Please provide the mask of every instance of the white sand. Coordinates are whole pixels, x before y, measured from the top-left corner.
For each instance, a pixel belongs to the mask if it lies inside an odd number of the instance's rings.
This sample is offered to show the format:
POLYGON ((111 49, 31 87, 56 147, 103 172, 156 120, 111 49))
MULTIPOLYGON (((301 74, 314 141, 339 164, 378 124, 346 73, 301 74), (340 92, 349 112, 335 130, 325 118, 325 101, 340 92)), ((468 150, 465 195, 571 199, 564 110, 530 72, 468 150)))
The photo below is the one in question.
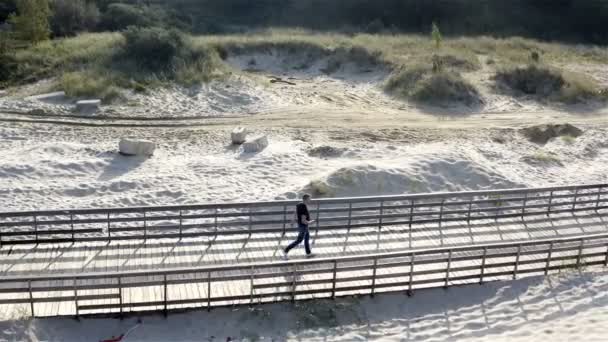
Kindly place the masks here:
POLYGON ((331 133, 314 133, 314 143, 299 140, 301 131, 288 129, 270 131, 270 146, 259 154, 244 154, 229 146, 230 136, 228 131, 116 129, 67 127, 50 125, 0 124, 0 146, 2 161, 0 165, 0 190, 4 198, 9 198, 2 210, 145 205, 167 205, 185 203, 293 198, 300 190, 309 190, 311 181, 324 184, 330 191, 327 196, 350 196, 533 186, 604 182, 608 180, 605 168, 608 162, 608 144, 605 139, 606 130, 590 128, 571 144, 557 138, 544 146, 533 145, 516 132, 505 133, 507 142, 503 144, 492 141, 487 132, 471 132, 462 137, 447 138, 441 141, 406 144, 388 141, 368 142, 366 136, 351 136, 348 143, 332 139, 331 133), (121 156, 117 152, 119 138, 127 135, 150 140, 158 144, 154 156, 147 158, 121 156), (308 148, 323 144, 346 148, 343 157, 324 159, 307 156, 308 148), (560 163, 529 163, 525 157, 551 152, 560 163))
MULTIPOLYGON (((0 192, 2 211, 37 209, 147 205, 295 198, 299 192, 322 188, 329 197, 608 182, 607 110, 603 108, 591 114, 556 110, 520 99, 516 100, 488 92, 487 70, 465 76, 483 85, 484 108, 455 110, 466 116, 453 117, 454 110, 425 109, 391 98, 380 89, 388 73, 380 68, 368 70, 360 65, 344 65, 330 75, 323 72, 327 60, 318 60, 296 69, 303 61, 275 53, 241 56, 227 60, 235 69, 258 69, 190 90, 179 87, 154 90, 148 95, 129 94, 126 103, 103 107, 101 114, 129 118, 162 118, 215 117, 214 121, 191 121, 196 124, 215 125, 203 128, 137 128, 142 122, 118 120, 94 121, 101 124, 124 124, 121 128, 81 126, 93 122, 87 119, 59 119, 71 125, 3 122, 17 117, 0 113, 0 192), (557 138, 543 147, 528 142, 513 129, 537 122, 562 122, 566 120, 581 126, 586 133, 571 143, 557 138), (241 123, 269 136, 270 146, 259 154, 243 154, 230 145, 230 130, 241 123), (126 135, 154 141, 159 147, 152 158, 129 158, 117 154, 118 140, 126 135), (307 155, 309 148, 325 145, 346 149, 341 157, 324 159, 307 155), (278 77, 297 84, 270 83, 270 77, 278 77), (554 161, 541 160, 549 154, 554 161)), ((575 274, 547 279, 537 278, 444 290, 419 291, 411 300, 399 294, 368 298, 309 303, 268 305, 253 311, 244 308, 171 315, 167 320, 154 316, 145 318, 144 326, 134 332, 129 341, 225 341, 228 336, 241 340, 298 340, 302 341, 415 340, 448 341, 454 340, 535 341, 605 340, 608 319, 606 295, 608 276, 604 270, 581 277, 575 274)), ((12 315, 0 323, 0 341, 96 341, 126 331, 134 320, 89 319, 78 322, 69 319, 21 320, 12 315)), ((48 81, 0 98, 0 110, 24 111, 42 107, 48 116, 71 115, 72 102, 57 104, 22 99, 28 95, 43 91, 48 81)))
MULTIPOLYGON (((264 305, 253 308, 215 309, 208 313, 203 310, 169 315, 166 319, 159 315, 143 316, 143 323, 124 342, 209 341, 225 342, 230 338, 234 341, 478 341, 605 341, 608 333, 608 274, 605 270, 589 271, 581 274, 573 272, 547 277, 534 277, 511 281, 442 289, 419 290, 411 298, 401 294, 387 294, 368 297, 306 302, 264 305)), ((83 319, 79 322, 69 318, 47 319, 6 319, 0 323, 0 341, 97 341, 120 335, 135 324, 136 317, 123 320, 114 319, 83 319)))

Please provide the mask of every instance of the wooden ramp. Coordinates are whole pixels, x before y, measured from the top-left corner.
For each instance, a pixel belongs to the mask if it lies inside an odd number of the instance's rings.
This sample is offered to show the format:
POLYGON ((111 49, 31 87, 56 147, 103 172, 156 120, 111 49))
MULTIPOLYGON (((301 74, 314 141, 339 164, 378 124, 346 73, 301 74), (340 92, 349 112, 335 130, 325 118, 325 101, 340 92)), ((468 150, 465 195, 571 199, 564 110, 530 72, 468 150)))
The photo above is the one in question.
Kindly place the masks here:
POLYGON ((8 314, 15 311, 38 316, 55 316, 177 309, 330 297, 391 291, 411 291, 420 288, 489 281, 531 274, 542 274, 585 265, 605 265, 608 255, 608 194, 604 185, 571 187, 322 200, 312 205, 320 224, 311 228, 312 244, 316 259, 304 259, 302 250, 294 250, 292 259, 286 262, 279 259, 283 247, 295 236, 287 209, 294 202, 276 202, 178 207, 106 209, 1 214, 0 285, 0 304, 8 314), (100 223, 106 230, 99 233, 100 223))

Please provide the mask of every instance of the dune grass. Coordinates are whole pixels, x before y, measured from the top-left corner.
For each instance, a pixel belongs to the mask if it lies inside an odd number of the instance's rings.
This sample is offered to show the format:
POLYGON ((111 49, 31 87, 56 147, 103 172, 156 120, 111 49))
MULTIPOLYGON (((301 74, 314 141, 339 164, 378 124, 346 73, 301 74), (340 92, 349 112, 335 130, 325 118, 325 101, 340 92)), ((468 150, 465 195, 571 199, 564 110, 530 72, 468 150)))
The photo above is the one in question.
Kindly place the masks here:
MULTIPOLYGON (((61 87, 66 87, 70 93, 111 98, 119 88, 143 89, 173 82, 189 85, 210 80, 224 75, 228 68, 221 60, 232 54, 269 51, 273 49, 309 54, 313 58, 333 58, 336 66, 342 62, 356 60, 381 66, 394 72, 386 84, 386 89, 392 93, 422 101, 434 100, 428 90, 441 85, 438 100, 449 99, 472 101, 477 91, 459 75, 482 68, 478 55, 486 55, 491 62, 487 67, 499 70, 509 70, 529 62, 532 52, 537 52, 541 63, 557 66, 564 63, 598 63, 608 61, 608 48, 539 42, 534 40, 518 38, 499 39, 486 37, 466 38, 445 38, 439 50, 429 37, 421 35, 363 34, 351 35, 331 33, 322 33, 296 29, 269 29, 246 34, 191 36, 183 36, 185 49, 180 48, 179 54, 167 67, 145 68, 130 54, 125 53, 127 41, 122 33, 89 33, 70 38, 49 41, 18 50, 12 55, 18 67, 0 79, 0 86, 17 85, 51 77, 58 77, 61 87), (434 58, 440 61, 443 67, 440 74, 433 71, 431 62, 434 58), (454 95, 454 88, 467 96, 454 95), (100 78, 97 82, 85 81, 87 78, 100 78)), ((568 102, 597 92, 596 85, 580 75, 560 72, 567 85, 560 90, 561 99, 568 102)))
POLYGON ((575 103, 593 99, 602 100, 603 97, 596 82, 591 78, 579 73, 571 72, 565 72, 557 68, 541 64, 533 64, 525 67, 515 67, 499 70, 495 76, 496 88, 505 92, 517 95, 529 95, 534 96, 543 101, 554 101, 566 103, 575 103))

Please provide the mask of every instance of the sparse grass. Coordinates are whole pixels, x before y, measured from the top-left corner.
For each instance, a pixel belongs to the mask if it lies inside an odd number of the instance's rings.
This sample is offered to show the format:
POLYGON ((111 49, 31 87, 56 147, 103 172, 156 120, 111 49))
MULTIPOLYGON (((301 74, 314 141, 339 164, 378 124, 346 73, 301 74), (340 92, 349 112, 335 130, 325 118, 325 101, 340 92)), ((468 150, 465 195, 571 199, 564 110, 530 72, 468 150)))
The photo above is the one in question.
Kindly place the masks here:
MULTIPOLYGON (((85 93, 91 96, 90 91, 97 89, 104 95, 105 83, 108 89, 132 88, 140 91, 169 82, 177 82, 187 85, 203 82, 219 77, 225 73, 225 64, 220 60, 232 54, 251 52, 267 52, 273 49, 280 49, 289 53, 302 53, 313 61, 319 58, 328 58, 329 64, 328 73, 336 70, 346 62, 362 63, 393 70, 393 74, 387 82, 386 87, 391 93, 424 102, 460 101, 468 103, 475 102, 476 90, 462 78, 459 74, 475 71, 481 67, 478 55, 488 55, 487 63, 496 69, 511 70, 516 66, 530 62, 531 52, 538 52, 541 63, 552 65, 563 63, 598 63, 608 61, 608 49, 602 47, 580 46, 539 42, 534 40, 518 38, 498 39, 487 37, 463 38, 444 38, 440 49, 425 35, 355 34, 320 33, 298 29, 270 29, 247 34, 185 37, 185 48, 180 50, 178 58, 173 59, 169 67, 156 70, 143 69, 132 56, 124 53, 127 43, 121 33, 82 34, 76 37, 45 42, 18 50, 10 56, 18 67, 12 68, 7 75, 2 74, 0 86, 9 86, 32 82, 41 79, 76 72, 101 77, 100 86, 77 80, 70 74, 62 83, 69 83, 71 93, 85 93), (435 54, 444 68, 442 73, 432 74, 431 60, 435 54), (82 86, 83 90, 77 90, 78 85, 82 86)), ((579 74, 557 72, 565 82, 554 98, 564 102, 575 102, 583 99, 597 97, 599 93, 593 81, 579 74)), ((304 59, 302 67, 306 67, 308 61, 304 59)))
POLYGON ((90 72, 70 72, 63 75, 59 83, 60 88, 69 96, 78 98, 81 97, 93 97, 98 98, 107 103, 120 97, 120 91, 114 81, 101 75, 90 72))
POLYGON ((556 156, 543 151, 539 151, 530 156, 529 158, 534 161, 545 163, 555 163, 559 164, 561 163, 560 159, 556 156))
POLYGON ((312 195, 315 197, 329 197, 333 196, 333 192, 331 188, 324 182, 320 180, 312 180, 309 186, 311 190, 312 195))
MULTIPOLYGON (((6 85, 16 85, 54 76, 61 75, 56 86, 72 96, 80 97, 84 96, 101 98, 107 101, 117 98, 121 88, 130 88, 136 91, 143 91, 147 88, 157 86, 169 81, 175 81, 182 84, 188 85, 209 80, 220 75, 220 63, 216 51, 208 47, 195 46, 189 36, 185 38, 183 47, 179 49, 179 55, 169 61, 170 65, 156 66, 143 65, 136 55, 127 53, 127 42, 121 33, 100 33, 98 34, 85 34, 72 38, 59 39, 45 42, 17 51, 13 57, 18 66, 2 83, 6 85)), ((154 55, 153 47, 148 53, 154 55)))
POLYGON ((562 142, 563 140, 566 144, 571 145, 575 143, 576 137, 575 137, 571 135, 563 135, 565 136, 561 136, 562 142))
POLYGON ((403 69, 390 77, 385 85, 385 89, 390 93, 422 103, 436 105, 443 105, 455 103, 460 103, 468 105, 479 103, 480 97, 478 92, 475 87, 466 81, 458 72, 446 70, 439 73, 434 73, 428 67, 420 66, 403 69))
POLYGON ((414 89, 411 95, 412 99, 422 103, 444 105, 455 103, 460 103, 468 105, 474 105, 480 103, 480 96, 476 88, 456 72, 443 72, 434 74, 419 83, 414 89))

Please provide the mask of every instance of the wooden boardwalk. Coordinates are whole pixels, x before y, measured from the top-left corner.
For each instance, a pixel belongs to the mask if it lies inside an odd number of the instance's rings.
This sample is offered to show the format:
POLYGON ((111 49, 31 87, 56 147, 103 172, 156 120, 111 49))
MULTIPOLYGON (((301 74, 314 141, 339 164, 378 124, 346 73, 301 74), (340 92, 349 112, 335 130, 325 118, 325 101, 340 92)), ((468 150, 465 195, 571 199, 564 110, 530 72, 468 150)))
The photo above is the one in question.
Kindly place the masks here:
MULTIPOLYGON (((162 237, 119 240, 4 244, 0 249, 0 305, 6 315, 24 313, 39 316, 54 316, 188 308, 338 296, 404 290, 498 280, 525 274, 541 274, 582 265, 604 265, 608 260, 608 214, 604 205, 606 193, 601 185, 596 192, 581 196, 578 190, 562 197, 567 199, 558 204, 548 196, 534 202, 526 195, 520 207, 507 207, 521 215, 506 214, 502 217, 480 218, 467 222, 471 212, 453 210, 463 219, 442 220, 446 204, 441 200, 439 218, 418 223, 412 220, 412 211, 408 211, 410 224, 377 224, 358 224, 368 212, 361 213, 357 222, 350 215, 353 205, 349 204, 348 226, 311 227, 312 246, 317 258, 305 259, 301 247, 293 251, 289 262, 280 261, 281 251, 297 234, 287 227, 285 236, 281 231, 234 231, 230 233, 189 237, 162 237)), ((479 209, 498 213, 495 207, 479 209)), ((522 197, 513 197, 511 201, 520 201, 522 197)))
MULTIPOLYGON (((209 238, 142 240, 132 240, 111 242, 42 244, 36 245, 10 245, 0 248, 0 271, 2 275, 35 275, 64 273, 129 271, 149 269, 227 265, 238 263, 270 262, 282 256, 282 249, 297 236, 295 230, 284 236, 280 234, 232 235, 209 238)), ((445 223, 441 227, 437 224, 414 225, 411 229, 407 226, 380 229, 338 230, 311 231, 311 245, 317 257, 334 257, 364 254, 395 252, 413 249, 477 244, 576 236, 586 234, 608 233, 608 215, 591 212, 573 213, 557 214, 550 217, 533 217, 505 219, 497 221, 489 220, 466 223, 453 222, 445 223)), ((292 251, 291 258, 302 258, 304 254, 302 246, 292 251)))

